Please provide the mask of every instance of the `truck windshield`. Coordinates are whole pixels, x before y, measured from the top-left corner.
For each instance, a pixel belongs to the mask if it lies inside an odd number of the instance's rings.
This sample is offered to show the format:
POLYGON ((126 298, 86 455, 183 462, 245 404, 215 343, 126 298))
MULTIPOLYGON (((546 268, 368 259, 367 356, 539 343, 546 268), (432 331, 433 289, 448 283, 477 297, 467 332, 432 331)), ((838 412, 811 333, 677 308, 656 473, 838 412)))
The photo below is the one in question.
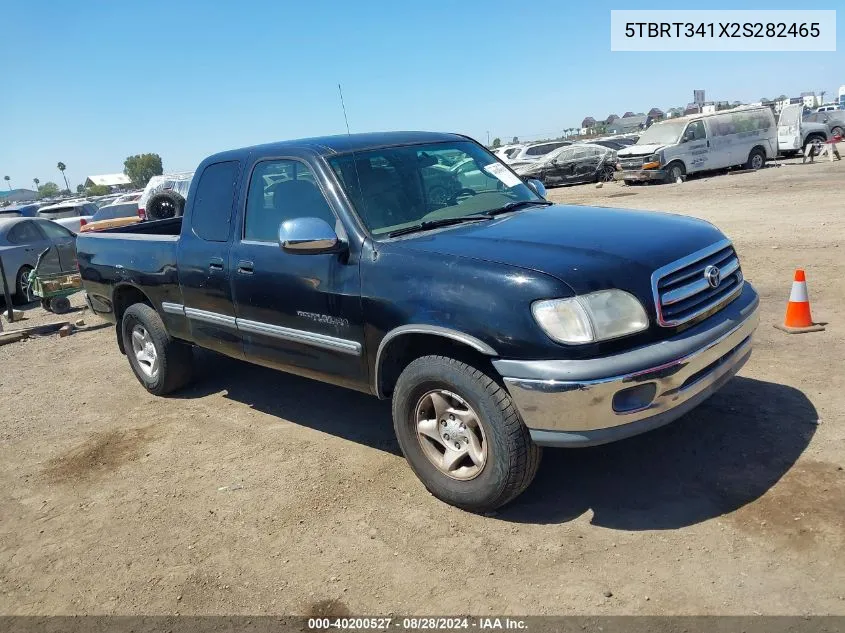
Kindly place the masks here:
POLYGON ((378 236, 423 223, 430 227, 442 220, 482 214, 514 202, 543 201, 522 180, 477 144, 467 141, 458 141, 384 148, 329 157, 328 162, 342 184, 360 217, 372 234, 378 236))
POLYGON ((652 125, 642 133, 635 145, 667 145, 676 144, 679 140, 681 135, 687 124, 687 121, 668 121, 652 125))

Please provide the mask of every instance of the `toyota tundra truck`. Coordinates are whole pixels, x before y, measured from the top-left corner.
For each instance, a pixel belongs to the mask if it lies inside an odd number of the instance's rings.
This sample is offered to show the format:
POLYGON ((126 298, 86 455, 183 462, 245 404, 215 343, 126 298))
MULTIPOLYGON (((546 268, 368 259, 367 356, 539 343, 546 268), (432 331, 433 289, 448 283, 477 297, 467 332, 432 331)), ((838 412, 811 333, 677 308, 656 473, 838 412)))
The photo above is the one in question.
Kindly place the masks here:
MULTIPOLYGON (((541 184, 521 179, 479 143, 457 134, 397 132, 318 138, 269 144, 215 154, 199 164, 181 216, 78 236, 79 267, 91 310, 116 325, 117 344, 143 388, 162 397, 191 381, 193 346, 392 400, 394 430, 409 465, 432 494, 443 501, 474 512, 488 512, 516 498, 535 477, 543 447, 585 447, 619 440, 663 426, 688 412, 724 385, 748 360, 758 319, 758 295, 745 278, 732 241, 708 222, 672 214, 559 205, 547 201, 541 184), (444 169, 465 161, 471 162, 473 170, 444 169)), ((353 411, 338 411, 350 426, 369 423, 353 411)))

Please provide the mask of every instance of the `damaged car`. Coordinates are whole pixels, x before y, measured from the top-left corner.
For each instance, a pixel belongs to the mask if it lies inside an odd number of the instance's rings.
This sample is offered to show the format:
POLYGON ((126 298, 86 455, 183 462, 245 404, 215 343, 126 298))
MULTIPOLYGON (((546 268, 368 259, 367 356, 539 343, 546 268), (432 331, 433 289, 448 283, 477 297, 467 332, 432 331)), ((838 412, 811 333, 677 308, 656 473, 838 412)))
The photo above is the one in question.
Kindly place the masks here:
POLYGON ((615 150, 601 145, 591 144, 578 144, 560 148, 538 161, 511 165, 515 172, 522 177, 539 180, 545 187, 561 185, 594 182, 608 182, 613 180, 616 169, 617 155, 615 150))

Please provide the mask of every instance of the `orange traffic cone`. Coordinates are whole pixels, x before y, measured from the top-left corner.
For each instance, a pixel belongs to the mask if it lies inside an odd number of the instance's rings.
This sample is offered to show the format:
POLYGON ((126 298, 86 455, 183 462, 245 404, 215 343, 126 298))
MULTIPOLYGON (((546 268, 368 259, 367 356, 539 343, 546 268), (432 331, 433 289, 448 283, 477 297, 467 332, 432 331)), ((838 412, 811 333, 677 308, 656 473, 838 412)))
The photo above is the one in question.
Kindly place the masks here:
POLYGON ((784 325, 775 325, 775 327, 788 333, 799 333, 825 330, 821 324, 816 324, 812 321, 804 269, 796 269, 786 312, 784 325))

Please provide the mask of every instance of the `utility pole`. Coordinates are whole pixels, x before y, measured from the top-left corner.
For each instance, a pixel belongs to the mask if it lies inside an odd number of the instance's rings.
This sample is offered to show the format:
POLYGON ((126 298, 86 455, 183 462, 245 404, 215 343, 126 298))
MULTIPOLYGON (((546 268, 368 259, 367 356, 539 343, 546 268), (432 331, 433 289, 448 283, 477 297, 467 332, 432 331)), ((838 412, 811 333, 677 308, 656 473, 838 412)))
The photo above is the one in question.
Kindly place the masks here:
POLYGON ((487 145, 489 148, 490 144, 490 132, 488 129, 487 134, 487 145))

